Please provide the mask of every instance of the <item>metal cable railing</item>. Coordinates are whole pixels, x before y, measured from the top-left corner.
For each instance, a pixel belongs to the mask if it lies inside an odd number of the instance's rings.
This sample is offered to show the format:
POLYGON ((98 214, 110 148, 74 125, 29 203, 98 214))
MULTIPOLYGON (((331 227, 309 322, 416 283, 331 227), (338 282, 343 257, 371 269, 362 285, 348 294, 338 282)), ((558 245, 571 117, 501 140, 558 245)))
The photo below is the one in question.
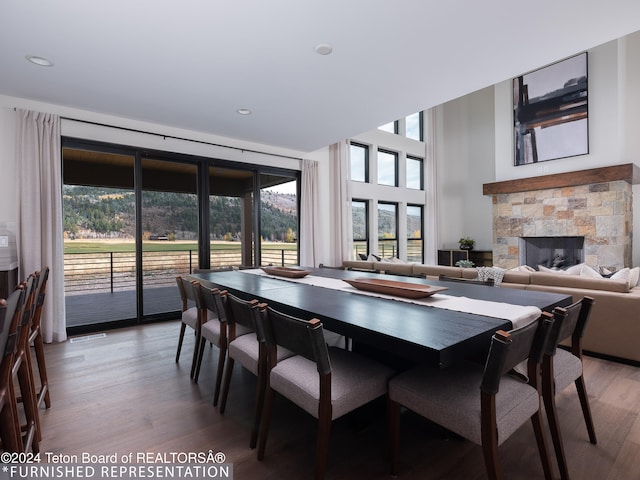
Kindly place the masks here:
MULTIPOLYGON (((64 273, 65 295, 73 295, 91 293, 100 293, 132 290, 136 288, 136 252, 110 252, 94 253, 65 253, 64 258, 64 273)), ((170 250, 157 252, 142 252, 143 285, 156 287, 174 285, 176 276, 191 274, 198 266, 198 254, 196 250, 170 250)), ((262 248, 262 263, 281 266, 298 264, 297 249, 262 248)), ((222 250, 218 249, 211 253, 211 268, 223 266, 241 266, 241 252, 237 249, 222 250)))

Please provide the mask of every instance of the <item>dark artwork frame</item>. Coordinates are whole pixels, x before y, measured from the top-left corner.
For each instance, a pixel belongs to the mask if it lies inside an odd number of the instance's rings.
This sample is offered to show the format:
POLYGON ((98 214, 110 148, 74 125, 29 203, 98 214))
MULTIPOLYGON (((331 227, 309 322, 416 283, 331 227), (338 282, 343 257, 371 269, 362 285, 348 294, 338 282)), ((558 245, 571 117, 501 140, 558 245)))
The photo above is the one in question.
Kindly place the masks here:
POLYGON ((514 145, 515 149, 514 166, 531 164, 549 160, 589 154, 588 123, 588 72, 587 51, 583 53, 513 79, 514 145))

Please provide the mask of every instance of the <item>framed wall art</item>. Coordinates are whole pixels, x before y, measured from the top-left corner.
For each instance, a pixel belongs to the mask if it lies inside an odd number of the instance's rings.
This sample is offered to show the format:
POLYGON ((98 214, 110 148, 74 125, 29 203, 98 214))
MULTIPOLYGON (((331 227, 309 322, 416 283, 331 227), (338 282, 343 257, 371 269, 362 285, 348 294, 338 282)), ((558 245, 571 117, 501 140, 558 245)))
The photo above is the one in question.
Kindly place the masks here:
POLYGON ((515 154, 514 164, 518 166, 556 159, 589 154, 588 129, 588 83, 587 52, 572 57, 513 79, 514 136, 515 154))

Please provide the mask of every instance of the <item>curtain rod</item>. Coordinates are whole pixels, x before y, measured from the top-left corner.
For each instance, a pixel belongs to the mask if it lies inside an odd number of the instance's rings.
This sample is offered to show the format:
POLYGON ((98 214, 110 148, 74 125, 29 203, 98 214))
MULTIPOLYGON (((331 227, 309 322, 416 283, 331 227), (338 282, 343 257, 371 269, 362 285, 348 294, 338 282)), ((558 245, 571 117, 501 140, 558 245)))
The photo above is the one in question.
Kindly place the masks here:
POLYGON ((237 147, 214 143, 201 140, 196 140, 178 136, 168 135, 131 128, 84 120, 67 117, 60 117, 61 119, 98 126, 118 129, 131 132, 157 136, 166 139, 171 139, 184 141, 224 148, 236 150, 243 152, 255 153, 265 155, 302 161, 303 159, 299 157, 278 154, 256 150, 237 147))

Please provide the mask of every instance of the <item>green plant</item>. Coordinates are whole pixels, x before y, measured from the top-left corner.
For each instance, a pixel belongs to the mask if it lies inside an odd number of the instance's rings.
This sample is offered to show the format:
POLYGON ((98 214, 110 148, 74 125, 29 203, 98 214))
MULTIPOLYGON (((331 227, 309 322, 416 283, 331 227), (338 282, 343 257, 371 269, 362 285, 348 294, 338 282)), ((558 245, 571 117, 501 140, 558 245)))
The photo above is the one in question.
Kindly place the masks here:
POLYGON ((475 244, 475 240, 469 237, 461 237, 459 241, 459 244, 462 248, 463 246, 466 247, 473 248, 473 247, 475 244))
POLYGON ((468 260, 460 260, 455 263, 455 266, 463 268, 471 268, 475 266, 475 265, 472 261, 468 260))

